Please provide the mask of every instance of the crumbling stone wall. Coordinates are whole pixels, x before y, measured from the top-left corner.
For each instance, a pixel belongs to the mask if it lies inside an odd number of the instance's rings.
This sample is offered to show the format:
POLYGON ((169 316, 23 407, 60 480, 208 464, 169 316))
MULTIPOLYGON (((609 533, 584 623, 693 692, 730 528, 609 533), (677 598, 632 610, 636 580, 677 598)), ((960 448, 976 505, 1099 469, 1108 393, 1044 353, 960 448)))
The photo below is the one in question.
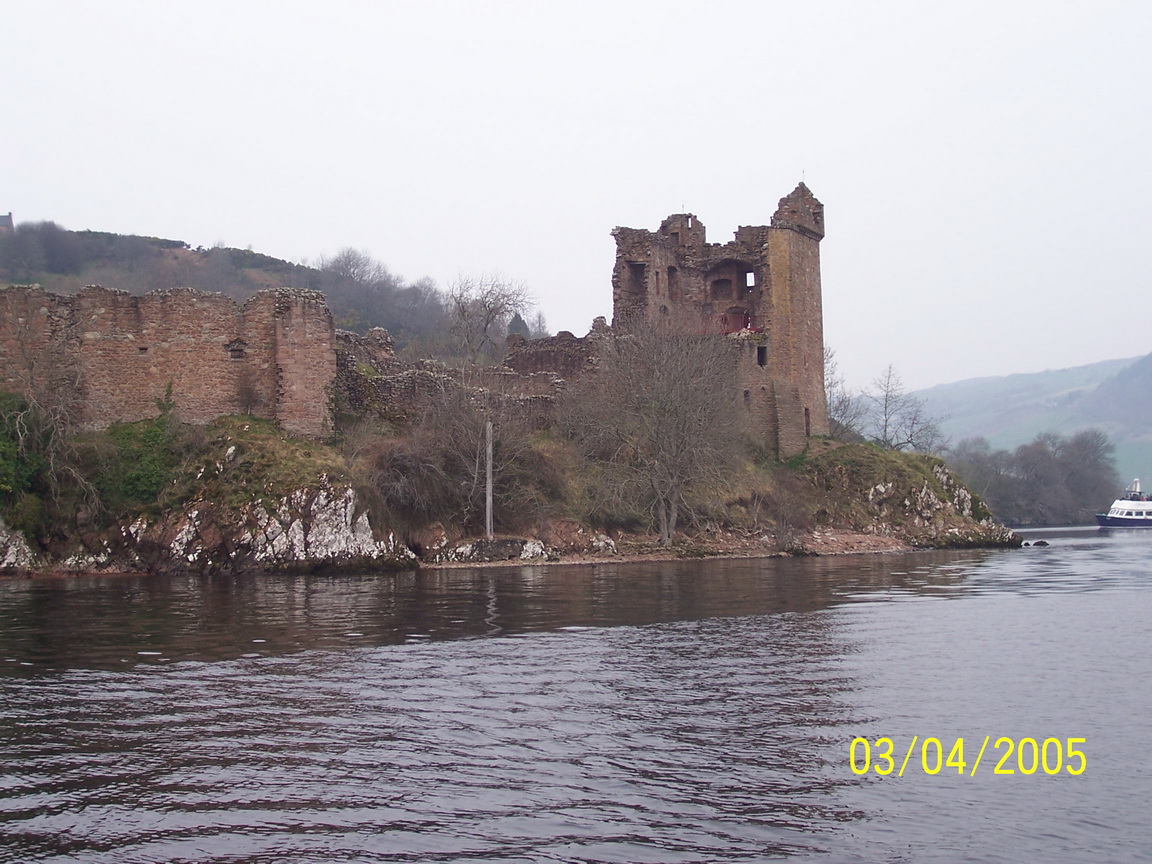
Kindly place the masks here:
MULTIPOLYGON (((336 391, 339 410, 353 416, 373 416, 402 421, 418 417, 429 404, 442 400, 446 394, 463 390, 484 398, 495 398, 506 406, 511 406, 533 425, 542 428, 550 425, 555 414, 556 399, 566 380, 549 368, 550 363, 537 359, 527 361, 522 368, 473 366, 462 368, 427 359, 408 362, 397 358, 387 332, 377 328, 362 336, 344 330, 337 333, 337 372, 336 391), (539 366, 541 371, 530 371, 529 366, 539 366)), ((584 341, 567 333, 529 343, 545 343, 543 357, 569 356, 568 367, 575 369, 590 361, 584 341), (566 355, 557 345, 565 346, 570 352, 566 355)), ((532 357, 530 349, 519 356, 532 357)))
POLYGON ((0 388, 12 392, 34 394, 43 405, 45 399, 74 412, 79 404, 79 369, 75 323, 71 315, 70 298, 48 293, 38 288, 0 291, 0 379, 0 388))
POLYGON ((288 432, 319 437, 331 432, 331 386, 335 376, 332 321, 321 293, 291 289, 275 289, 258 292, 241 307, 225 296, 188 289, 169 289, 138 296, 93 285, 72 296, 53 295, 34 287, 0 288, 0 375, 6 388, 23 392, 71 391, 75 399, 77 420, 83 428, 101 429, 117 421, 133 421, 158 415, 157 399, 164 396, 169 384, 179 418, 202 424, 224 414, 248 413, 278 420, 288 432), (32 372, 47 359, 69 371, 52 382, 32 372))
POLYGON ((577 337, 569 331, 561 331, 555 336, 529 340, 519 336, 509 336, 508 341, 508 350, 504 363, 507 368, 522 375, 550 373, 569 381, 576 380, 587 375, 595 368, 594 349, 589 337, 577 337))
POLYGON ((613 276, 614 326, 627 326, 646 317, 688 312, 712 323, 720 332, 746 335, 735 385, 738 404, 742 405, 757 436, 784 459, 804 451, 809 436, 829 433, 823 375, 823 344, 819 244, 824 235, 824 207, 802 183, 780 202, 769 226, 739 226, 732 241, 724 244, 707 243, 705 227, 693 214, 675 214, 665 219, 657 231, 618 227, 612 232, 618 246, 613 276))

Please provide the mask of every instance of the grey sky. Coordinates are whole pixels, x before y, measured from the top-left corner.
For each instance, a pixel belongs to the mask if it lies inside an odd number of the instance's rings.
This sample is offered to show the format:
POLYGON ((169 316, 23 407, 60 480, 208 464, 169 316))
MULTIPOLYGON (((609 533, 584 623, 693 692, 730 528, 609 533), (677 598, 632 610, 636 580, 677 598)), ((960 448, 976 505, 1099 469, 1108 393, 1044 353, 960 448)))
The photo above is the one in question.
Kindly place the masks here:
POLYGON ((740 224, 763 225, 801 176, 826 206, 828 236, 823 241, 825 332, 850 383, 863 385, 891 361, 912 388, 978 376, 1056 368, 1148 352, 1152 299, 1144 250, 1151 222, 1150 3, 1144 2, 617 2, 123 2, 0 2, 5 83, 0 90, 0 209, 21 221, 52 219, 68 228, 151 234, 208 246, 219 241, 298 261, 357 246, 408 279, 497 271, 528 283, 553 328, 585 333, 594 315, 611 315, 612 226, 654 227, 670 212, 694 212, 720 243, 740 224))

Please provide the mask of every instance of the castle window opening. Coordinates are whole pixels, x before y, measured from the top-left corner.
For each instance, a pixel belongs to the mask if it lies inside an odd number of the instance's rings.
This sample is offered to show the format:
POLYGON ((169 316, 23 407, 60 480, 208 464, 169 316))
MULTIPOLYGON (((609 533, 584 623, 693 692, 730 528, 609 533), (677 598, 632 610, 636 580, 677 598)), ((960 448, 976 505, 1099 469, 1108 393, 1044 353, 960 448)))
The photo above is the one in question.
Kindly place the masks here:
POLYGON ((646 290, 646 264, 638 262, 629 262, 628 266, 629 280, 629 289, 634 294, 643 294, 646 290))
POLYGON ((811 435, 811 426, 810 409, 806 407, 804 411, 805 436, 810 437, 811 435))
POLYGON ((755 287, 756 283, 755 271, 749 271, 745 273, 745 277, 744 288, 750 288, 755 287))
POLYGON ((138 346, 138 352, 141 356, 147 354, 149 350, 147 346, 138 346))
POLYGON ((767 346, 757 346, 757 362, 758 366, 763 367, 767 365, 767 346))
POLYGON ((750 390, 745 389, 743 392, 743 401, 746 408, 750 406, 750 390))
POLYGON ((246 355, 246 343, 240 340, 236 340, 228 344, 227 348, 231 359, 237 359, 235 360, 245 359, 246 355))

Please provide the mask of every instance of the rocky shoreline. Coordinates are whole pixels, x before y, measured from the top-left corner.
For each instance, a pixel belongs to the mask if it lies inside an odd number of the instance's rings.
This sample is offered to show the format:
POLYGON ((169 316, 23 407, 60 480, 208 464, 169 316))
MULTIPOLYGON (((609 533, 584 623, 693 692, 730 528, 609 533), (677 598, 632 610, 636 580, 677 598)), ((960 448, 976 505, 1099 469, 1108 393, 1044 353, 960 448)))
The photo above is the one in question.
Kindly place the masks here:
MULTIPOLYGON (((624 536, 615 541, 598 534, 586 549, 560 553, 537 540, 518 538, 481 539, 458 543, 425 561, 410 553, 401 561, 390 559, 382 564, 369 558, 349 558, 339 562, 325 561, 318 564, 302 561, 296 566, 252 566, 252 571, 292 573, 321 572, 372 572, 382 575, 410 571, 527 566, 572 566, 702 560, 774 559, 786 557, 903 554, 939 547, 915 545, 905 538, 850 530, 827 528, 806 532, 790 540, 788 552, 778 548, 771 537, 722 532, 716 537, 687 539, 669 548, 660 547, 653 536, 624 536)), ((36 566, 31 560, 22 565, 5 561, 0 568, 0 578, 34 579, 85 577, 130 577, 179 573, 179 569, 133 566, 127 561, 82 562, 76 559, 56 565, 36 566)), ((1009 531, 1001 543, 976 541, 947 548, 1015 548, 1021 545, 1019 536, 1009 531)), ((190 567, 187 572, 211 575, 190 567)))
POLYGON ((571 518, 542 519, 524 533, 488 539, 461 536, 461 528, 436 522, 401 532, 391 519, 372 514, 347 477, 321 470, 273 492, 271 483, 249 480, 246 488, 230 481, 238 448, 229 445, 220 458, 204 466, 191 478, 188 494, 166 506, 131 510, 101 528, 79 518, 35 542, 0 522, 0 573, 149 573, 196 576, 227 576, 248 572, 295 573, 408 571, 433 567, 731 558, 906 552, 919 549, 1020 547, 1023 539, 999 523, 940 460, 861 447, 844 447, 811 458, 801 469, 782 469, 774 498, 747 499, 734 492, 724 507, 665 547, 653 535, 616 530, 609 533, 571 518))

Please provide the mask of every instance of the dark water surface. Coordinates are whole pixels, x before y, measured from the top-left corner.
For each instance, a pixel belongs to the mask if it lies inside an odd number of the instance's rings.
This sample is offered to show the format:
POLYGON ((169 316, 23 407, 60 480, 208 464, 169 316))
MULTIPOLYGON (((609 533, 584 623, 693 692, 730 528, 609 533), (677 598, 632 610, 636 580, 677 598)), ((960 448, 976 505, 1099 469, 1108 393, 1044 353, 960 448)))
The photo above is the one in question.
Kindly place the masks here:
POLYGON ((760 861, 786 857, 827 861, 1152 861, 1152 567, 1152 531, 1048 532, 1046 549, 809 559, 464 570, 395 576, 199 579, 55 579, 0 581, 0 862, 342 862, 473 861, 662 862, 760 861), (922 742, 897 777, 913 736, 940 739, 945 760, 956 738, 964 737, 966 766, 925 773, 922 742), (874 765, 885 735, 893 739, 893 773, 856 776, 849 764, 849 745, 857 735, 869 740, 874 765), (994 742, 971 774, 983 738, 1035 739, 1048 763, 1014 753, 999 776, 994 742), (1086 753, 1086 771, 1071 775, 1070 745, 1086 753))

